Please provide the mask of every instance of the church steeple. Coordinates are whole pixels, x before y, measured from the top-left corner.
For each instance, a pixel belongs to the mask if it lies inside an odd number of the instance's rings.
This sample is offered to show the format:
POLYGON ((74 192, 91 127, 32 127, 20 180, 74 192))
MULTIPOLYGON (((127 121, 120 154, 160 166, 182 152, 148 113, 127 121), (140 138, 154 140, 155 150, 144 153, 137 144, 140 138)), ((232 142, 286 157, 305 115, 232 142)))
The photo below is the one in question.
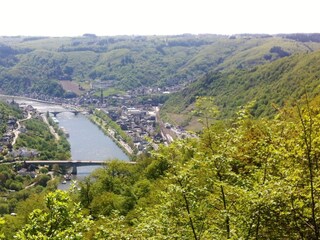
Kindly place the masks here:
POLYGON ((100 92, 101 90, 100 95, 100 103, 103 104, 103 89, 101 87, 100 92))

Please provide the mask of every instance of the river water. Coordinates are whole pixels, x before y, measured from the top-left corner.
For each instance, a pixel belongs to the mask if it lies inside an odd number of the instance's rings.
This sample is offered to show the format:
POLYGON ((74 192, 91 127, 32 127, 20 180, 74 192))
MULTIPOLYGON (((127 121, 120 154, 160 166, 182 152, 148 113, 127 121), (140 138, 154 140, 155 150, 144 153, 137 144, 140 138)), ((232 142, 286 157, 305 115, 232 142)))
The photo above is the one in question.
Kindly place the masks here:
MULTIPOLYGON (((73 113, 65 112, 57 115, 57 119, 59 120, 59 126, 65 128, 68 132, 70 136, 69 136, 68 140, 71 146, 71 155, 73 160, 91 160, 102 161, 114 159, 125 160, 129 160, 128 156, 107 136, 95 125, 90 121, 87 117, 80 114, 76 116, 73 113)), ((77 176, 73 176, 73 179, 81 180, 99 166, 84 166, 77 168, 77 176)), ((58 189, 64 189, 69 187, 69 184, 60 184, 58 189)))
MULTIPOLYGON (((56 118, 59 120, 59 126, 66 129, 70 136, 68 140, 71 146, 71 158, 74 160, 88 160, 103 161, 113 159, 128 161, 129 157, 107 136, 94 124, 85 116, 81 114, 75 115, 70 112, 63 112, 58 114, 56 118)), ((16 97, 14 99, 17 103, 31 105, 40 112, 55 111, 67 111, 61 106, 42 103, 28 99, 16 97)), ((81 180, 95 169, 99 167, 95 166, 84 166, 82 167, 78 167, 77 171, 78 173, 75 179, 81 180)), ((64 189, 68 187, 68 184, 60 185, 59 188, 64 189)), ((0 96, 0 99, 13 99, 6 96, 0 96)))

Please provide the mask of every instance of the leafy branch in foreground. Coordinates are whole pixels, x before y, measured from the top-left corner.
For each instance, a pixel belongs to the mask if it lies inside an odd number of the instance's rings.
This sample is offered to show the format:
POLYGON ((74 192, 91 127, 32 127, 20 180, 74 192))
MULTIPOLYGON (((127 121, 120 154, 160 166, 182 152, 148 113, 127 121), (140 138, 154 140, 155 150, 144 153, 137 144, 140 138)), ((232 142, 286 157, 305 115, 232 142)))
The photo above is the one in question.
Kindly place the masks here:
POLYGON ((84 215, 78 203, 74 203, 71 199, 67 192, 58 190, 48 194, 45 200, 47 209, 43 210, 37 209, 32 212, 29 217, 29 223, 25 225, 23 229, 17 233, 16 238, 21 239, 82 239, 85 232, 90 228, 92 221, 89 217, 84 215))

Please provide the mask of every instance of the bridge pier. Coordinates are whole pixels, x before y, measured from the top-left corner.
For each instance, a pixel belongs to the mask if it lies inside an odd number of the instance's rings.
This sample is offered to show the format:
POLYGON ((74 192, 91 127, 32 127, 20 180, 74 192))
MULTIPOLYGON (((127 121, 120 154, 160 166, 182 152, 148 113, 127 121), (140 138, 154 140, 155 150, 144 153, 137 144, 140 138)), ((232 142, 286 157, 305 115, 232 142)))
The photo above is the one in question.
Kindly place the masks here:
POLYGON ((77 164, 72 164, 72 170, 71 174, 73 175, 77 175, 77 164))
POLYGON ((50 112, 55 118, 58 114, 66 112, 70 112, 74 114, 76 117, 80 112, 81 111, 73 110, 67 110, 63 111, 52 111, 50 112))

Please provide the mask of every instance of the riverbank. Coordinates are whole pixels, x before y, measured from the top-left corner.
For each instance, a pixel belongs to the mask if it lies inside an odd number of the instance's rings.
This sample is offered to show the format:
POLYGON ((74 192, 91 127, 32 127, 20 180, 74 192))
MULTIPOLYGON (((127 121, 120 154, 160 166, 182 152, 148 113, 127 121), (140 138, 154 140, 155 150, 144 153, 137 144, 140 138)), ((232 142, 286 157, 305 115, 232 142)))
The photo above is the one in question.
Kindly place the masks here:
POLYGON ((134 152, 132 148, 125 142, 122 140, 117 139, 115 136, 116 130, 115 130, 111 128, 107 124, 107 129, 103 124, 103 119, 100 118, 95 115, 91 115, 89 119, 90 119, 90 121, 99 127, 103 133, 110 137, 123 151, 125 151, 128 156, 132 156, 134 152))

